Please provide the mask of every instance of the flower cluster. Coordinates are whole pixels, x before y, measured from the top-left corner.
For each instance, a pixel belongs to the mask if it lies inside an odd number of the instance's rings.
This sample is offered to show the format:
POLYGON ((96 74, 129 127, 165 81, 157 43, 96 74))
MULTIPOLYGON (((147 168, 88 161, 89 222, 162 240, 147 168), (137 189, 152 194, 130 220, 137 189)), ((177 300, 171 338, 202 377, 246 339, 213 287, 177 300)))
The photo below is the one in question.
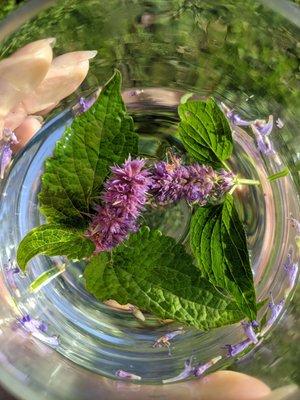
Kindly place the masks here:
POLYGON ((234 180, 233 174, 224 170, 220 172, 215 171, 209 166, 196 164, 190 165, 182 165, 178 159, 170 163, 162 161, 154 165, 152 172, 152 183, 150 189, 150 193, 158 204, 166 204, 175 202, 184 199, 191 203, 197 203, 202 206, 207 203, 208 199, 219 198, 223 195, 233 186, 234 180))
POLYGON ((96 245, 95 253, 110 250, 126 239, 129 233, 138 231, 138 219, 148 199, 154 204, 164 205, 176 202, 183 199, 191 203, 202 205, 206 204, 209 199, 221 198, 234 184, 234 177, 232 173, 224 170, 217 172, 208 166, 196 164, 190 165, 182 165, 179 158, 172 156, 172 162, 168 163, 163 161, 156 163, 151 168, 145 169, 145 159, 129 159, 121 166, 111 167, 112 175, 105 185, 102 197, 102 204, 95 207, 96 213, 93 217, 86 234, 96 245))
POLYGON ((103 205, 97 206, 96 210, 97 212, 93 218, 86 234, 95 244, 97 252, 110 250, 126 239, 129 233, 137 231, 138 227, 137 220, 147 200, 147 192, 150 186, 151 180, 149 173, 145 168, 145 160, 137 159, 132 160, 130 158, 121 166, 112 167, 112 177, 106 182, 104 193, 102 197, 103 205))
POLYGON ((4 175, 5 172, 11 161, 12 155, 12 153, 11 146, 18 143, 17 137, 13 131, 7 128, 3 128, 3 136, 1 140, 0 141, 0 179, 3 179, 4 175))

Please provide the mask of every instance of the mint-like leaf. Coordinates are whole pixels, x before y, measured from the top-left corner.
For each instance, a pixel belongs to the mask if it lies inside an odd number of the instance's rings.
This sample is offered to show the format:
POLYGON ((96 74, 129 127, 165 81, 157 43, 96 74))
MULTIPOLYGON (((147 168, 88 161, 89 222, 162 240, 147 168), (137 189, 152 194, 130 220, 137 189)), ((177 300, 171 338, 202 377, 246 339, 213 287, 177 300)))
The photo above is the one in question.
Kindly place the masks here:
POLYGON ((203 207, 199 207, 192 218, 190 230, 190 242, 192 250, 197 260, 200 269, 203 275, 213 284, 224 289, 227 293, 232 295, 243 313, 248 316, 251 321, 255 319, 257 310, 255 292, 252 273, 247 246, 245 232, 235 207, 233 197, 227 194, 224 203, 217 205, 208 205, 203 207))
POLYGON ((220 167, 224 161, 230 157, 233 147, 233 143, 231 131, 228 121, 214 99, 211 98, 206 101, 189 101, 179 106, 178 110, 180 118, 179 129, 180 137, 187 151, 197 162, 212 165, 215 167, 220 167))
POLYGON ((28 262, 35 256, 39 254, 42 254, 50 256, 63 255, 71 259, 81 259, 90 256, 95 249, 95 245, 79 231, 69 228, 65 228, 59 225, 54 225, 46 224, 31 230, 22 240, 19 245, 17 252, 17 263, 22 270, 25 270, 28 262))
POLYGON ((118 70, 103 88, 97 101, 87 112, 75 118, 71 126, 66 130, 61 139, 57 142, 53 157, 47 160, 45 166, 45 171, 42 178, 42 188, 39 198, 41 211, 47 218, 47 223, 59 223, 64 225, 85 227, 87 222, 86 213, 91 212, 91 206, 99 199, 104 181, 112 165, 122 163, 129 154, 134 155, 138 152, 137 146, 138 138, 134 130, 133 120, 126 112, 120 91, 121 87, 121 73, 118 70))
POLYGON ((106 300, 112 298, 121 303, 132 303, 145 310, 149 311, 162 318, 170 318, 186 324, 194 326, 200 329, 208 329, 236 322, 242 319, 243 315, 237 306, 235 302, 225 296, 219 291, 207 280, 201 277, 199 271, 193 264, 192 257, 185 252, 184 247, 171 238, 163 235, 158 231, 151 231, 145 226, 138 233, 131 235, 129 239, 110 253, 101 253, 94 257, 87 266, 84 273, 87 290, 100 300, 106 300))

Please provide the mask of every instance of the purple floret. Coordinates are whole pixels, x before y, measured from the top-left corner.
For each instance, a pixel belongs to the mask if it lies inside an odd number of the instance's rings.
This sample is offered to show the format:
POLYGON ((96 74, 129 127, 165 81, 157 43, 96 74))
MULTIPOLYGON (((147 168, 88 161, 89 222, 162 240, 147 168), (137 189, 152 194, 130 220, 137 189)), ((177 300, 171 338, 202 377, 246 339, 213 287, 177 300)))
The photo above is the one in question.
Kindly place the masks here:
POLYGON ((248 338, 240 342, 232 345, 230 344, 225 345, 226 350, 227 348, 227 353, 228 357, 233 357, 237 355, 249 347, 249 345, 253 342, 248 338))
POLYGON ((4 128, 3 131, 2 135, 2 139, 0 141, 0 179, 3 179, 4 175, 5 172, 11 161, 12 155, 12 153, 11 146, 18 143, 17 137, 13 131, 7 128, 4 128))
POLYGON ((251 341, 252 343, 256 344, 258 343, 258 339, 255 332, 253 328, 256 328, 258 325, 259 324, 255 321, 251 321, 253 322, 242 322, 242 326, 245 334, 251 341))

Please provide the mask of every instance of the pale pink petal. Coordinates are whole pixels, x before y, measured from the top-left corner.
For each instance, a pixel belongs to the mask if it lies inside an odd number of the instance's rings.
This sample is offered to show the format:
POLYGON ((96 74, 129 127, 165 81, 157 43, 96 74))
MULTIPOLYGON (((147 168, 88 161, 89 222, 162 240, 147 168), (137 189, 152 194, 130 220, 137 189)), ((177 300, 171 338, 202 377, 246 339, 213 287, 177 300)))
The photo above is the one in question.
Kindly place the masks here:
POLYGON ((0 118, 3 122, 6 116, 11 109, 19 103, 22 98, 23 93, 15 87, 9 82, 5 79, 4 78, 0 78, 0 118))
MULTIPOLYGON (((44 51, 46 47, 48 53, 48 49, 49 45, 52 48, 57 40, 54 38, 45 38, 47 39, 43 39, 32 42, 26 45, 19 49, 11 55, 10 54, 10 58, 13 58, 28 55, 34 55, 44 51)), ((51 60, 52 62, 52 58, 51 56, 51 60)))
POLYGON ((30 116, 28 116, 23 122, 15 131, 17 137, 19 141, 19 143, 13 146, 12 149, 14 153, 20 150, 42 126, 40 117, 30 116))
POLYGON ((48 114, 49 113, 58 106, 59 103, 53 103, 46 108, 40 111, 39 110, 39 115, 43 116, 48 114))
POLYGON ((64 68, 72 65, 76 65, 84 61, 87 61, 93 58, 97 55, 97 51, 77 51, 75 52, 71 52, 63 54, 53 59, 52 65, 56 67, 64 68))
POLYGON ((0 76, 7 81, 17 89, 25 94, 30 92, 36 88, 44 79, 50 67, 52 56, 52 50, 50 46, 38 54, 28 55, 20 57, 9 58, 1 61, 0 64, 0 76))
POLYGON ((27 116, 27 113, 22 104, 20 102, 20 104, 14 107, 6 116, 4 120, 4 125, 5 127, 10 129, 13 131, 19 126, 20 126, 27 116))
POLYGON ((24 106, 29 114, 39 113, 41 111, 51 107, 74 92, 78 88, 85 78, 89 69, 89 59, 95 56, 96 52, 86 51, 88 52, 74 52, 65 54, 54 59, 45 79, 34 92, 27 96, 23 101, 24 106))

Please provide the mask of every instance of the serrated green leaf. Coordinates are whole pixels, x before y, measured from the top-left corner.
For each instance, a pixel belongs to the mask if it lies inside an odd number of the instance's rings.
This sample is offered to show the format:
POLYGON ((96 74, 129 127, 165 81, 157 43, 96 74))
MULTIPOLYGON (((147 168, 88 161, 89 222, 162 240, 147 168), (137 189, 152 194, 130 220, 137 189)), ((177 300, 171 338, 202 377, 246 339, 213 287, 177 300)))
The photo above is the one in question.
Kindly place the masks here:
POLYGON ((89 213, 93 204, 100 196, 104 180, 109 172, 109 167, 114 164, 122 163, 129 154, 134 155, 138 152, 137 146, 138 138, 134 130, 133 120, 126 112, 121 95, 121 73, 118 70, 103 88, 97 101, 87 112, 76 118, 57 143, 53 156, 46 161, 44 173, 42 179, 42 188, 39 197, 41 211, 46 217, 48 223, 59 223, 69 226, 86 226, 86 213, 89 213))
POLYGON ((232 195, 227 195, 224 202, 219 205, 208 205, 203 207, 199 207, 192 218, 190 229, 190 241, 191 247, 203 276, 210 280, 211 283, 224 289, 227 293, 232 295, 243 313, 252 320, 255 319, 257 311, 255 292, 247 245, 245 232, 235 207, 232 195))
POLYGON ((193 264, 192 257, 185 252, 184 247, 171 238, 163 235, 158 231, 151 231, 145 227, 136 234, 131 235, 127 242, 117 247, 112 253, 101 253, 93 258, 86 268, 84 273, 87 290, 100 300, 106 300, 112 298, 121 303, 133 303, 140 308, 152 312, 163 319, 170 318, 186 324, 194 326, 200 329, 208 329, 236 322, 242 319, 243 315, 238 308, 234 301, 225 296, 219 291, 207 280, 201 277, 199 271, 193 264))
POLYGON ((179 106, 178 110, 180 118, 179 129, 180 137, 187 151, 197 162, 212 165, 215 167, 220 167, 224 161, 230 157, 233 147, 233 143, 231 131, 228 121, 214 99, 211 98, 206 101, 189 101, 179 106))
POLYGON ((81 259, 90 256, 96 248, 92 241, 87 238, 79 231, 69 228, 65 228, 59 225, 54 225, 46 224, 31 230, 22 240, 19 245, 17 252, 17 263, 22 270, 25 270, 28 262, 36 255, 41 254, 51 256, 65 256, 71 259, 81 259))

